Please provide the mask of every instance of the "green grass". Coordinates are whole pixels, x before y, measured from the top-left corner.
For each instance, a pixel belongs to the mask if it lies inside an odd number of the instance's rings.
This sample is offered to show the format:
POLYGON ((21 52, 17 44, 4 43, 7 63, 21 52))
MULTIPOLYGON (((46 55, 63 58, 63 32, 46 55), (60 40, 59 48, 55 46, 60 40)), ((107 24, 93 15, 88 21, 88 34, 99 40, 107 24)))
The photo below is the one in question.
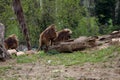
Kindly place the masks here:
POLYGON ((82 64, 86 62, 94 62, 92 63, 106 61, 108 60, 108 57, 106 57, 112 54, 112 53, 116 51, 120 51, 120 48, 118 48, 111 46, 113 47, 110 47, 106 49, 100 50, 95 50, 97 51, 87 53, 78 51, 77 52, 69 53, 62 53, 54 55, 48 55, 42 52, 43 53, 39 53, 40 57, 40 60, 45 63, 48 64, 49 59, 51 61, 50 65, 66 65, 66 66, 78 64, 82 64))
POLYGON ((0 73, 6 72, 8 70, 12 68, 12 66, 1 66, 0 69, 0 73))
POLYGON ((0 78, 0 80, 18 80, 18 77, 6 77, 6 79, 2 78, 0 78))
POLYGON ((75 78, 71 77, 66 77, 66 79, 64 80, 77 80, 75 78))
POLYGON ((19 56, 15 57, 17 56, 12 56, 15 60, 16 58, 17 63, 27 63, 36 62, 38 60, 39 56, 38 54, 33 54, 35 55, 23 55, 19 56))
POLYGON ((110 56, 113 52, 118 51, 116 52, 120 52, 120 48, 118 47, 113 46, 108 48, 107 49, 97 50, 90 52, 86 52, 88 53, 77 51, 78 52, 68 53, 61 53, 57 54, 59 53, 52 55, 50 55, 43 52, 40 52, 37 54, 32 55, 28 56, 25 55, 16 57, 15 58, 17 61, 17 63, 29 63, 38 61, 38 60, 42 63, 50 65, 63 65, 67 66, 79 64, 82 64, 86 62, 90 62, 94 63, 99 62, 103 62, 108 60, 108 57, 106 56, 110 56))

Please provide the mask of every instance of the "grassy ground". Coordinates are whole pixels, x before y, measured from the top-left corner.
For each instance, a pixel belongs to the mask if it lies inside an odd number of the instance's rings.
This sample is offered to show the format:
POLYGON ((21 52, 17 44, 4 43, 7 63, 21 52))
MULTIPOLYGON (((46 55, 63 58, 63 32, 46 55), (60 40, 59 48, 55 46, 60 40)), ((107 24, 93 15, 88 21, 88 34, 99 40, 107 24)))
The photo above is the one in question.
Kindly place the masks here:
MULTIPOLYGON (((120 80, 114 78, 119 78, 119 76, 116 77, 116 74, 117 76, 119 72, 119 69, 116 69, 115 65, 109 64, 108 63, 111 62, 113 63, 118 61, 113 60, 116 58, 116 54, 115 56, 114 53, 120 54, 120 47, 118 46, 112 46, 110 47, 105 49, 99 50, 92 49, 91 51, 90 49, 83 51, 78 51, 71 53, 59 53, 55 51, 50 51, 49 53, 45 53, 42 51, 39 52, 39 53, 31 55, 24 55, 16 57, 17 56, 11 56, 13 57, 12 60, 6 62, 1 63, 0 70, 0 80, 75 80, 82 74, 84 74, 84 76, 89 76, 87 77, 94 75, 99 77, 99 75, 100 75, 107 74, 104 76, 109 78, 109 74, 110 76, 112 72, 115 76, 111 76, 111 80, 113 79, 116 80, 120 80), (90 63, 95 64, 97 63, 97 65, 90 65, 92 64, 90 63), (114 72, 112 70, 117 71, 117 74, 114 72), (104 65, 100 63, 105 63, 104 65), (86 63, 88 64, 83 64, 86 63), (107 61, 107 64, 106 63, 107 61), (99 63, 101 64, 98 64, 99 63)), ((95 80, 97 80, 96 78, 95 80)), ((118 64, 119 66, 119 63, 118 64)))
POLYGON ((14 55, 14 57, 17 61, 17 63, 29 63, 39 61, 45 64, 48 64, 49 62, 49 65, 63 65, 67 66, 79 64, 82 64, 86 62, 94 62, 92 63, 104 61, 108 60, 108 57, 106 56, 110 56, 112 53, 118 51, 116 52, 120 52, 120 48, 115 46, 113 46, 106 49, 98 50, 91 51, 89 50, 86 52, 81 52, 79 51, 71 53, 59 53, 55 52, 53 53, 57 53, 53 55, 49 53, 47 54, 43 52, 42 51, 37 54, 26 56, 26 55, 15 57, 14 55))

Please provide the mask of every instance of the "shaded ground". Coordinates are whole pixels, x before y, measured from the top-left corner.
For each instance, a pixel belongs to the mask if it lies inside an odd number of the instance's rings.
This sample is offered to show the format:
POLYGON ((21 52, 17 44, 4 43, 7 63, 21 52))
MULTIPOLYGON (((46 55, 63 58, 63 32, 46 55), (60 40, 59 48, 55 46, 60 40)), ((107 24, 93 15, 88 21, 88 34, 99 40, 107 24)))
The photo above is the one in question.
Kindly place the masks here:
POLYGON ((116 52, 111 55, 107 56, 108 58, 109 56, 109 61, 107 61, 103 63, 99 62, 101 63, 86 63, 82 65, 65 66, 63 65, 53 66, 49 65, 49 61, 48 64, 43 64, 39 61, 38 61, 34 63, 29 63, 17 64, 16 60, 12 60, 2 63, 0 63, 2 68, 3 65, 3 67, 7 66, 7 68, 5 72, 1 72, 0 75, 0 80, 120 80, 120 54, 116 52))

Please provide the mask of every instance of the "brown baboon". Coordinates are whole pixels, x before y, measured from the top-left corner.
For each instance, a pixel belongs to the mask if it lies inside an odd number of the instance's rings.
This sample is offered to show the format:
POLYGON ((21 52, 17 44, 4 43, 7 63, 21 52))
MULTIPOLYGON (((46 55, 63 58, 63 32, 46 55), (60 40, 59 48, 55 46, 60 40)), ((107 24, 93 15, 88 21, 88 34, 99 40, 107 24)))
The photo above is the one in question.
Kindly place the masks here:
POLYGON ((8 37, 8 38, 4 40, 4 44, 6 49, 16 49, 18 46, 18 40, 16 35, 14 34, 13 34, 8 37))
POLYGON ((56 26, 53 24, 51 25, 43 31, 40 35, 39 42, 39 46, 38 50, 41 49, 42 51, 42 49, 46 51, 47 51, 49 46, 53 44, 52 43, 56 37, 57 36, 56 31, 56 26))
POLYGON ((54 41, 54 44, 58 44, 60 42, 66 41, 70 39, 71 37, 72 31, 70 29, 66 28, 67 29, 64 29, 60 31, 57 32, 57 36, 54 41))

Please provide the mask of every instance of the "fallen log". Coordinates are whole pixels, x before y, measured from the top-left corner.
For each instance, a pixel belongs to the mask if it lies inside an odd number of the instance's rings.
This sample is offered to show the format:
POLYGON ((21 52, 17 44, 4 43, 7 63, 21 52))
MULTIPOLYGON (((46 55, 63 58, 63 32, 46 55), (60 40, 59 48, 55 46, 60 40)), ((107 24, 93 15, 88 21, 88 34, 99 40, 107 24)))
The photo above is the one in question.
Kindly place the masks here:
POLYGON ((111 36, 111 38, 119 38, 120 36, 120 31, 114 31, 110 34, 111 36))
POLYGON ((66 42, 67 41, 63 42, 58 43, 60 44, 54 45, 49 47, 48 51, 51 50, 57 50, 59 52, 69 52, 78 51, 88 48, 95 47, 96 45, 96 38, 91 37, 87 37, 83 36, 78 38, 77 39, 66 42))

